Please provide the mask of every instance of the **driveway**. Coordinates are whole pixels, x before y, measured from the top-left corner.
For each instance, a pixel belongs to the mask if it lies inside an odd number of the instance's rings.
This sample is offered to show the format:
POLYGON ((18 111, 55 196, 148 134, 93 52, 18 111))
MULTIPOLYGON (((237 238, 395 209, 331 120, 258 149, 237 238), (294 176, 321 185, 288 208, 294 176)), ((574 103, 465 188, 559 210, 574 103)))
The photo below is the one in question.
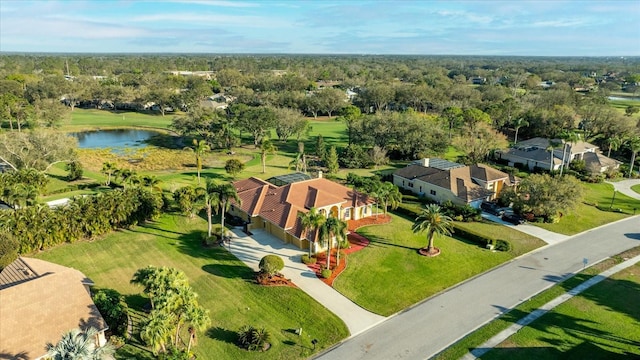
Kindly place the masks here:
POLYGON ((317 278, 314 272, 301 262, 300 258, 305 252, 292 245, 284 243, 279 239, 261 230, 252 230, 253 235, 249 236, 239 229, 235 229, 229 246, 232 254, 256 271, 259 271, 259 262, 264 256, 272 254, 280 256, 284 261, 285 267, 281 272, 302 290, 343 320, 347 326, 352 337, 383 321, 384 317, 365 310, 317 278))
POLYGON ((324 360, 343 359, 357 360, 422 359, 430 358, 466 335, 534 295, 571 276, 584 267, 621 252, 640 245, 640 217, 636 216, 579 234, 559 243, 521 257, 441 293, 389 318, 380 324, 320 354, 315 358, 324 360))
POLYGON ((552 232, 542 228, 532 225, 526 224, 514 225, 510 223, 503 221, 500 217, 484 212, 482 214, 483 218, 509 227, 521 232, 534 236, 546 242, 550 245, 553 245, 561 242, 567 240, 569 236, 552 232))
POLYGON ((640 194, 632 190, 631 187, 632 186, 640 184, 640 179, 629 179, 616 182, 607 182, 614 186, 614 189, 630 197, 640 200, 640 194))

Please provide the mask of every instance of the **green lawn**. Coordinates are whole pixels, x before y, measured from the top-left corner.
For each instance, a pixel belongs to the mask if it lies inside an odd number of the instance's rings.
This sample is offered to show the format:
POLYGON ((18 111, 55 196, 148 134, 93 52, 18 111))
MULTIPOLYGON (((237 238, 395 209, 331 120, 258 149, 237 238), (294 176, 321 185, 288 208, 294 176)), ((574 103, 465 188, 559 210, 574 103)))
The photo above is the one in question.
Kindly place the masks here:
POLYGON ((640 357, 640 273, 640 263, 622 271, 594 286, 551 311, 510 337, 481 358, 485 359, 556 359, 560 358, 587 359, 619 359, 640 357))
POLYGON ((160 114, 150 114, 135 112, 115 112, 103 110, 87 109, 76 109, 72 112, 71 121, 63 125, 62 129, 68 131, 79 131, 97 128, 115 128, 138 127, 147 127, 163 129, 167 129, 176 114, 166 114, 164 117, 160 114))
POLYGON ((612 222, 625 218, 634 213, 634 208, 640 211, 640 200, 636 200, 618 192, 613 203, 613 209, 621 209, 624 213, 605 211, 598 210, 594 205, 598 205, 606 207, 610 207, 613 197, 613 185, 606 183, 593 184, 583 183, 584 193, 585 195, 582 203, 562 217, 559 223, 552 224, 544 223, 532 223, 535 225, 551 231, 567 235, 572 235, 612 222))
MULTIPOLYGON (((428 258, 418 255, 417 249, 426 245, 426 234, 412 234, 411 228, 412 222, 406 218, 392 215, 392 223, 361 228, 358 232, 370 239, 372 244, 361 251, 349 255, 347 268, 337 279, 333 285, 336 289, 359 305, 373 312, 386 316, 390 315, 471 277, 513 258, 518 253, 528 251, 544 244, 542 241, 516 232, 507 232, 506 227, 500 227, 506 233, 512 234, 511 241, 514 245, 514 253, 492 252, 475 244, 449 237, 440 237, 436 239, 436 245, 443 252, 438 257, 428 258)), ((478 224, 490 231, 499 231, 498 225, 478 224)))
POLYGON ((637 193, 640 194, 640 184, 636 185, 635 185, 631 187, 632 190, 637 193))
MULTIPOLYGON (((116 289, 127 296, 129 304, 138 305, 146 300, 140 299, 141 289, 128 283, 136 269, 150 265, 175 267, 185 272, 199 297, 201 304, 209 310, 212 321, 210 329, 200 335, 196 352, 199 358, 231 359, 244 358, 249 354, 234 345, 236 331, 242 326, 248 324, 266 328, 272 335, 272 348, 265 353, 251 354, 252 359, 296 359, 307 358, 313 353, 311 340, 315 338, 319 341, 316 350, 321 350, 345 338, 349 334, 345 324, 322 306, 300 290, 286 287, 261 287, 252 282, 253 271, 225 250, 219 248, 203 249, 199 241, 199 234, 206 226, 206 222, 200 218, 190 219, 180 216, 164 215, 157 222, 127 230, 119 231, 99 240, 65 245, 37 254, 36 257, 75 268, 83 272, 95 282, 96 286, 116 289), (291 329, 304 328, 303 336, 296 336, 291 329)), ((120 358, 134 357, 139 358, 134 347, 128 345, 120 353, 120 358)))
MULTIPOLYGON (((500 332, 521 319, 548 302, 592 277, 629 258, 640 255, 640 246, 596 264, 582 271, 576 275, 550 288, 520 304, 512 310, 478 329, 452 345, 433 358, 436 360, 455 360, 459 359, 469 351, 479 346, 500 332)), ((631 291, 622 295, 626 299, 631 291)), ((565 356, 557 356, 551 358, 568 358, 565 356)), ((533 356, 529 358, 539 358, 533 356)))

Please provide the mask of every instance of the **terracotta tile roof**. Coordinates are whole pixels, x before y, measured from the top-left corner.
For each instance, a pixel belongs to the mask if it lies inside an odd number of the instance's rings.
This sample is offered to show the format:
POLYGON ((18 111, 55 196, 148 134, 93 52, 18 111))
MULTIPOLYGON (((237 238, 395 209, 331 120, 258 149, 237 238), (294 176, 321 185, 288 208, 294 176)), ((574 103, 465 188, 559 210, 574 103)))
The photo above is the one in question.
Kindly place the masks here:
POLYGON ((254 178, 233 182, 242 201, 239 209, 253 216, 260 216, 294 235, 299 237, 301 230, 297 218, 299 212, 305 213, 312 207, 325 207, 333 205, 339 205, 343 207, 355 207, 375 203, 372 199, 345 186, 323 178, 312 179, 293 183, 277 187, 263 180, 254 178))
POLYGON ((7 354, 11 357, 23 354, 25 359, 34 359, 46 354, 45 347, 48 342, 55 343, 60 339, 63 333, 75 328, 85 329, 92 326, 100 330, 107 329, 106 323, 95 306, 85 285, 93 284, 79 271, 41 260, 28 258, 19 258, 0 273, 0 354, 7 354))

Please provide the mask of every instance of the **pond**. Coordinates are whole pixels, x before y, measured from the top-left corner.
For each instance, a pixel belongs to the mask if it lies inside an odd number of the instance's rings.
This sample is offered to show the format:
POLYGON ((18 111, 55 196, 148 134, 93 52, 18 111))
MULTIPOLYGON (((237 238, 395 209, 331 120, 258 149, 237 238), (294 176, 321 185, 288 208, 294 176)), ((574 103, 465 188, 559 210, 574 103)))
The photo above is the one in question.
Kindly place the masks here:
POLYGON ((635 101, 640 102, 640 97, 623 97, 613 96, 609 96, 608 98, 609 100, 618 101, 635 101))
POLYGON ((110 148, 119 149, 130 148, 134 147, 139 148, 147 147, 147 141, 153 137, 162 133, 156 132, 156 131, 133 129, 116 129, 114 130, 102 130, 78 132, 69 134, 78 138, 79 148, 88 149, 110 148))

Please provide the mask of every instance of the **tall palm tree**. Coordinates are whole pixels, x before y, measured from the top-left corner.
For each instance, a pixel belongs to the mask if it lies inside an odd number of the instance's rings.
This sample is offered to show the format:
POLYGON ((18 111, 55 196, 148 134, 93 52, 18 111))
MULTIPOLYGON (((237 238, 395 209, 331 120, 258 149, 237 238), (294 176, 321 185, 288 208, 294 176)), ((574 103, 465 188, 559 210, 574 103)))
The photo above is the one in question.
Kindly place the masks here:
POLYGON ((637 154, 640 150, 640 136, 636 135, 629 139, 628 142, 629 147, 632 153, 629 172, 629 178, 631 178, 633 174, 633 171, 635 160, 637 154))
POLYGON ((144 340, 147 345, 151 346, 155 354, 159 349, 163 352, 167 352, 166 344, 169 343, 173 331, 173 323, 172 314, 164 311, 153 310, 150 315, 146 323, 140 332, 140 337, 144 340))
POLYGON ((305 237, 309 240, 309 256, 313 255, 312 254, 312 243, 316 243, 318 232, 317 230, 322 226, 326 219, 326 218, 323 214, 319 212, 317 208, 313 207, 306 213, 299 213, 298 216, 300 220, 305 237), (307 236, 314 231, 315 231, 313 240, 307 236))
POLYGON ((574 131, 568 131, 561 133, 560 137, 563 139, 563 154, 560 172, 560 176, 563 174, 563 170, 567 161, 565 156, 567 148, 569 149, 569 157, 571 157, 571 153, 577 142, 581 140, 581 135, 574 131))
POLYGON ((397 186, 390 182, 385 182, 380 184, 380 188, 376 192, 378 196, 378 201, 382 201, 383 205, 384 214, 387 215, 387 209, 389 206, 394 210, 402 201, 402 195, 397 186))
POLYGON ((616 151, 618 150, 620 146, 624 144, 624 138, 619 135, 614 135, 606 139, 606 141, 608 148, 607 157, 610 157, 610 154, 612 150, 616 151))
POLYGON ((57 344, 48 343, 46 346, 47 354, 52 360, 94 360, 111 359, 114 353, 114 349, 110 344, 100 347, 96 345, 96 339, 98 332, 95 328, 91 327, 85 332, 80 331, 80 329, 74 329, 64 334, 61 339, 57 344))
POLYGON ((428 254, 434 254, 434 239, 436 234, 443 235, 450 235, 452 228, 452 219, 448 216, 442 214, 440 206, 434 204, 430 204, 425 207, 415 221, 412 227, 413 232, 416 233, 426 231, 427 235, 428 243, 427 247, 422 249, 424 251, 428 254))
POLYGON ((522 127, 526 127, 530 125, 529 124, 524 118, 518 118, 513 121, 513 125, 515 130, 514 143, 515 144, 517 144, 518 136, 519 129, 522 127))
POLYGON ((263 139, 260 146, 261 154, 262 168, 262 171, 263 175, 266 171, 266 159, 268 154, 274 154, 277 150, 276 146, 269 140, 267 139, 263 139))
POLYGON ((200 179, 201 179, 200 175, 202 167, 202 159, 205 153, 210 150, 210 146, 206 142, 205 140, 201 140, 193 139, 193 146, 192 150, 194 151, 196 157, 196 161, 197 173, 198 184, 200 184, 200 179))
POLYGON ((232 200, 241 205, 241 200, 234 185, 230 183, 227 183, 216 186, 216 191, 220 200, 219 203, 221 214, 221 238, 225 237, 224 236, 225 228, 225 213, 229 210, 232 200))
POLYGON ((116 164, 112 162, 104 162, 103 165, 101 172, 106 175, 107 175, 107 179, 105 185, 109 186, 111 182, 111 178, 117 169, 116 164))
POLYGON ((220 199, 219 194, 217 191, 217 184, 211 179, 207 179, 205 188, 198 188, 197 190, 198 198, 203 200, 207 215, 208 225, 208 237, 212 237, 212 215, 213 211, 217 211, 220 205, 220 199))
POLYGON ((191 308, 187 315, 186 322, 190 325, 188 329, 189 335, 189 340, 187 349, 187 353, 189 353, 192 346, 197 338, 197 330, 201 331, 210 323, 210 319, 205 309, 199 306, 191 308))
POLYGON ((329 216, 324 223, 320 228, 320 234, 322 241, 327 243, 327 257, 326 266, 328 270, 330 267, 330 261, 332 245, 334 239, 337 240, 338 246, 336 254, 336 265, 339 264, 340 243, 346 239, 347 233, 347 223, 335 217, 329 216))

